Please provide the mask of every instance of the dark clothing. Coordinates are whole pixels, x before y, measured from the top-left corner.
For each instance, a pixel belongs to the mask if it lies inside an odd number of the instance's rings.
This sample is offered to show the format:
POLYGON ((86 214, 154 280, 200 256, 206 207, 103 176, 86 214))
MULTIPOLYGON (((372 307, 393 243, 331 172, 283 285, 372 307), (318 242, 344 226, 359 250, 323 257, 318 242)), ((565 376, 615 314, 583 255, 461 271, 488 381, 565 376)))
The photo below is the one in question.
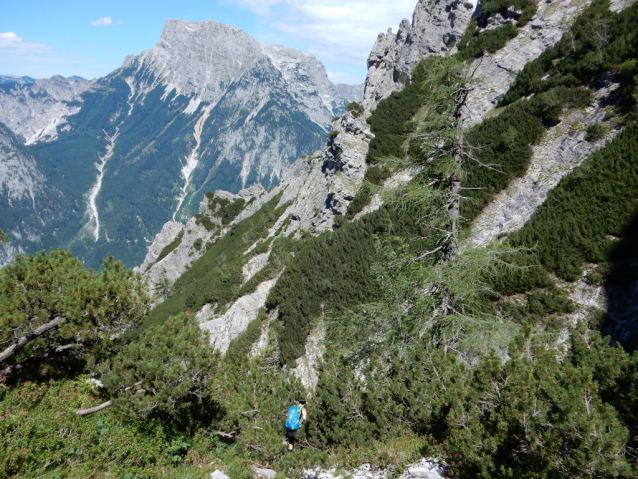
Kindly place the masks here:
POLYGON ((286 436, 288 439, 290 444, 294 444, 296 440, 296 437, 298 430, 293 430, 286 428, 286 436))

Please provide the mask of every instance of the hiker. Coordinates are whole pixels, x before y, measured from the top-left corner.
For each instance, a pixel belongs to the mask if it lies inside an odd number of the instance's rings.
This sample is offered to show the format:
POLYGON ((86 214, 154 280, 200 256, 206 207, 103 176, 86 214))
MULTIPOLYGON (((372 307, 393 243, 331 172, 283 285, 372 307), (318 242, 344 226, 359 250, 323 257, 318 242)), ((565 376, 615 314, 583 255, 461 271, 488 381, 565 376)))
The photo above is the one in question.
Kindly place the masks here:
POLYGON ((292 452, 296 438, 296 435, 301 426, 307 419, 307 413, 305 408, 306 404, 306 400, 299 400, 297 405, 294 405, 289 408, 285 425, 286 433, 286 437, 288 440, 288 453, 292 452))

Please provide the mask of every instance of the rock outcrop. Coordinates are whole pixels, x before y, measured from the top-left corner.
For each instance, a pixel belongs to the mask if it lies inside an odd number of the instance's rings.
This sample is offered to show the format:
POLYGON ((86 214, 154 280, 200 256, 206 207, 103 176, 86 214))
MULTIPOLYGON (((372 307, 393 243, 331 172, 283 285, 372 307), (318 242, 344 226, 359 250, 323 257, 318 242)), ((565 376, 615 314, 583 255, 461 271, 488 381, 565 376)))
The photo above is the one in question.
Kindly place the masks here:
POLYGON ((550 189, 554 188, 564 176, 578 166, 595 151, 599 149, 616 134, 612 129, 611 134, 594 143, 585 140, 587 127, 605 119, 606 114, 603 102, 608 92, 608 88, 596 92, 599 99, 596 104, 583 111, 578 110, 570 112, 563 117, 561 122, 548 130, 538 144, 532 146, 533 154, 530 164, 525 175, 512 181, 480 214, 472 224, 472 235, 469 239, 470 244, 481 246, 485 245, 500 235, 520 229, 545 200, 550 189))
POLYGON ((589 5, 590 1, 564 0, 538 2, 538 9, 532 20, 526 25, 519 29, 519 34, 501 49, 492 55, 487 55, 475 61, 471 67, 475 71, 475 76, 481 80, 470 96, 468 102, 467 120, 469 124, 477 123, 481 121, 489 111, 493 109, 498 101, 507 91, 515 79, 518 72, 529 62, 537 58, 544 51, 555 44, 562 36, 576 16, 589 5))
POLYGON ((466 0, 419 0, 414 12, 412 23, 404 19, 395 35, 390 28, 387 33, 379 35, 368 59, 368 72, 363 103, 367 111, 372 111, 379 101, 387 97, 394 91, 401 91, 409 81, 413 67, 425 56, 436 55, 444 55, 455 51, 454 44, 460 40, 471 20, 474 9, 473 4, 466 0))
MULTIPOLYGON (((349 477, 353 479, 387 479, 390 477, 396 477, 394 469, 388 470, 379 469, 368 464, 364 464, 353 471, 349 471, 344 474, 338 474, 335 469, 327 470, 306 470, 302 479, 342 479, 345 477, 349 477)), ((406 466, 403 473, 399 476, 399 479, 414 479, 418 478, 431 479, 441 479, 446 476, 447 469, 436 460, 431 459, 422 459, 419 463, 406 466)))

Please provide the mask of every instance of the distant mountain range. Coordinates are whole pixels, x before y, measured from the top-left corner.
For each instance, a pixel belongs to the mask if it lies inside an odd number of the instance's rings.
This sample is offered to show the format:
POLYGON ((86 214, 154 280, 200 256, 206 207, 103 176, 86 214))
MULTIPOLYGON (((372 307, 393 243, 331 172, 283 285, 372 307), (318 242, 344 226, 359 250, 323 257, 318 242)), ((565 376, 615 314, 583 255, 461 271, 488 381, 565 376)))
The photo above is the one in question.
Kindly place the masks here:
MULTIPOLYGON (((38 80, 5 76, 0 87, 0 119, 25 147, 21 149, 35 160, 24 167, 56 194, 48 198, 54 211, 64 210, 63 217, 44 216, 37 226, 21 220, 32 212, 18 205, 0 211, 0 227, 12 236, 12 249, 29 252, 58 245, 70 249, 90 266, 97 267, 109 252, 131 267, 141 262, 150 243, 168 219, 185 220, 197 212, 205 192, 220 189, 236 192, 258 182, 268 189, 278 183, 282 172, 296 159, 322 147, 332 118, 341 114, 348 102, 363 99, 363 86, 335 85, 329 81, 325 67, 313 56, 279 45, 260 44, 239 28, 210 21, 195 23, 169 19, 157 45, 139 55, 127 57, 120 68, 103 78, 90 81, 77 77, 38 80)), ((7 189, 0 192, 2 201, 14 202, 15 196, 7 189)), ((35 189, 32 195, 38 205, 41 194, 35 189)), ((12 252, 5 251, 3 262, 11 258, 12 252)), ((7 161, 7 152, 0 156, 0 164, 7 161)))

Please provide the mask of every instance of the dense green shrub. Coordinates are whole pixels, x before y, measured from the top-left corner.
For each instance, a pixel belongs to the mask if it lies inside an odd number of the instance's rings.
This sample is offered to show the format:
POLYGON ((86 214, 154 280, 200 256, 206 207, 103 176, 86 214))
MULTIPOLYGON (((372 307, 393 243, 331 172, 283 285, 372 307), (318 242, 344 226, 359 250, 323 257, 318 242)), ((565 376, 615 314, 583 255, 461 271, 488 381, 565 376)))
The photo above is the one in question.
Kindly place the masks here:
POLYGON ((133 424, 108 412, 85 418, 74 414, 73 410, 96 406, 96 394, 87 378, 81 377, 75 380, 53 381, 42 383, 24 382, 14 388, 0 387, 0 433, 3 439, 0 443, 0 478, 18 477, 33 478, 49 473, 46 477, 85 477, 98 471, 108 470, 119 477, 129 474, 142 478, 156 477, 162 469, 170 467, 170 450, 184 439, 175 436, 161 424, 133 424))
MULTIPOLYGON (((63 351, 73 356, 94 362, 120 348, 119 334, 137 326, 148 311, 149 301, 145 286, 141 278, 110 257, 105 260, 102 272, 98 273, 83 268, 79 260, 61 249, 47 254, 43 251, 34 256, 17 256, 13 263, 0 270, 0 340, 2 357, 0 364, 3 368, 21 368, 21 360, 54 359, 56 354, 63 351)), ((4 376, 4 372, 0 371, 0 378, 4 376)))
MULTIPOLYGON (((455 473, 462 477, 558 478, 568 474, 574 477, 614 477, 630 471, 622 452, 630 433, 609 400, 616 389, 634 378, 638 356, 629 356, 618 348, 609 348, 601 337, 586 337, 581 333, 575 335, 571 352, 560 362, 555 352, 535 345, 520 337, 520 349, 511 349, 512 359, 505 362, 494 355, 484 358, 476 368, 468 368, 453 354, 431 345, 425 345, 407 353, 387 358, 381 352, 356 375, 351 365, 328 349, 315 397, 319 420, 308 431, 311 444, 317 447, 346 443, 367 444, 374 439, 389 440, 411 430, 436 442, 455 473)), ((630 427, 635 433, 635 420, 630 427)))
POLYGON ((517 79, 500 102, 501 106, 533 93, 540 93, 559 86, 575 87, 574 86, 595 84, 605 72, 612 72, 618 75, 621 82, 620 94, 625 98, 625 107, 634 108, 637 101, 636 95, 638 84, 635 80, 638 70, 638 63, 634 62, 638 55, 638 39, 635 34, 635 26, 638 21, 638 5, 631 5, 620 13, 615 13, 609 10, 609 0, 596 0, 576 19, 570 29, 553 47, 546 50, 535 60, 527 64, 517 76, 517 79))
MULTIPOLYGON (((282 363, 291 364, 305 353, 305 343, 314 321, 324 311, 338 310, 369 301, 376 297, 376 280, 370 268, 376 254, 374 235, 396 235, 412 239, 422 237, 422 224, 410 220, 413 210, 382 206, 380 210, 365 216, 356 222, 345 224, 336 231, 325 233, 301 243, 277 283, 270 292, 266 305, 270 309, 278 308, 280 329, 278 335, 282 363)), ((417 241, 412 244, 415 249, 423 245, 417 241)))
POLYGON ((633 123, 602 149, 595 153, 571 173, 563 178, 559 185, 549 192, 547 199, 522 229, 513 235, 517 244, 536 245, 542 265, 562 278, 572 281, 581 276, 583 263, 601 263, 602 274, 607 274, 610 266, 609 256, 615 243, 613 238, 622 238, 631 222, 634 212, 638 210, 638 173, 638 124, 633 123))
POLYGON ((433 59, 425 59, 414 68, 412 81, 400 92, 394 92, 387 98, 380 102, 367 120, 375 137, 371 140, 366 162, 374 164, 382 158, 389 157, 403 158, 407 151, 403 146, 408 133, 412 131, 414 126, 410 122, 422 106, 424 92, 420 84, 429 69, 429 63, 433 59))
POLYGON ((356 117, 360 117, 364 112, 364 108, 362 104, 357 102, 350 102, 346 107, 346 111, 351 112, 352 115, 356 117))
POLYGON ((207 332, 200 329, 194 316, 186 313, 167 319, 163 324, 150 327, 135 341, 126 346, 123 351, 111 360, 108 372, 103 378, 103 382, 116 397, 114 405, 122 415, 133 421, 139 420, 146 421, 153 417, 167 419, 186 428, 192 424, 193 418, 214 417, 220 408, 219 402, 217 370, 220 360, 219 352, 211 348, 207 332))

